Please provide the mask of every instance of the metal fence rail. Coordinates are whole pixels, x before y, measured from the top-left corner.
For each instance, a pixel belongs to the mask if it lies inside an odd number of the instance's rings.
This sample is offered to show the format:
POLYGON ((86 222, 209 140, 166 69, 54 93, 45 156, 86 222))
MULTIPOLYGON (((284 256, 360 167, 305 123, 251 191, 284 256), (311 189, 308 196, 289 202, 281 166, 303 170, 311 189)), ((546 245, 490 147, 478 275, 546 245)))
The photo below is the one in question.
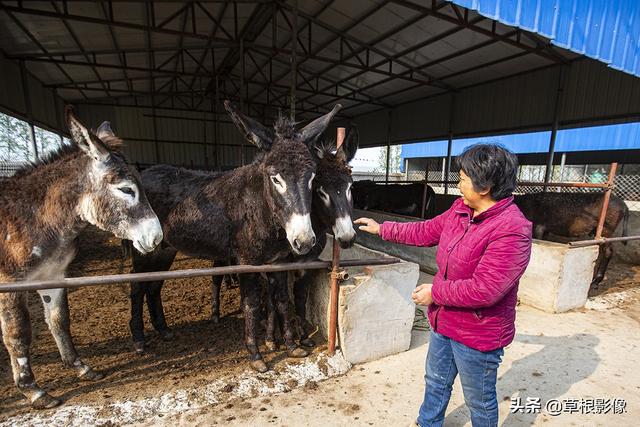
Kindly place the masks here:
MULTIPOLYGON (((139 282, 219 275, 233 274, 275 272, 306 269, 329 269, 333 264, 329 261, 313 261, 307 262, 288 263, 265 265, 237 265, 199 269, 190 269, 156 272, 135 273, 111 275, 77 277, 54 280, 21 281, 17 282, 0 283, 0 292, 11 292, 63 288, 77 288, 86 286, 107 285, 129 282, 139 282)), ((391 257, 370 259, 349 259, 340 261, 340 266, 344 267, 386 265, 400 262, 399 258, 391 257)))

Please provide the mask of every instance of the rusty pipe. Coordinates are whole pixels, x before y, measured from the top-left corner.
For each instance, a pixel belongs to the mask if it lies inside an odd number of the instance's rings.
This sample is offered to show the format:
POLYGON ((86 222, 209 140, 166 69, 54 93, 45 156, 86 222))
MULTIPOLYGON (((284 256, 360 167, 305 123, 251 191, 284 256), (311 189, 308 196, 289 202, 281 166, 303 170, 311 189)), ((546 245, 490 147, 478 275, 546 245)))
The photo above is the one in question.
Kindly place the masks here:
MULTIPOLYGON (((157 272, 134 273, 113 275, 89 276, 48 280, 20 281, 16 282, 0 283, 0 292, 13 292, 61 288, 78 288, 86 286, 107 285, 134 282, 154 281, 207 276, 234 274, 270 272, 297 270, 322 269, 331 267, 332 263, 328 261, 314 261, 310 262, 303 262, 261 265, 236 265, 210 268, 177 270, 157 272)), ((388 265, 400 262, 398 258, 390 257, 373 259, 360 259, 342 260, 342 266, 348 266, 388 265)))
POLYGON ((338 241, 334 237, 333 242, 333 246, 332 267, 330 285, 330 301, 329 299, 330 309, 329 322, 328 351, 329 355, 335 354, 337 334, 338 300, 339 295, 338 294, 339 290, 338 283, 339 274, 338 270, 340 262, 340 247, 338 241))
POLYGON ((602 207, 595 235, 595 239, 599 239, 602 237, 602 233, 604 226, 605 221, 613 186, 614 181, 617 168, 617 163, 615 162, 611 164, 608 178, 607 183, 607 189, 604 195, 602 207))

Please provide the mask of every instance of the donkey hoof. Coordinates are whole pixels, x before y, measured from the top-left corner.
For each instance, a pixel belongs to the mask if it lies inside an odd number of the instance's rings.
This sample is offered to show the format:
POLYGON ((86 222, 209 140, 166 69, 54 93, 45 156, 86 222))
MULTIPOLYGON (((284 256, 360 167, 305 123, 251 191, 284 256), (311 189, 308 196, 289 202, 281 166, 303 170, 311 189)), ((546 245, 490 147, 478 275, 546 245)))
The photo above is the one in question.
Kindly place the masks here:
POLYGON ((256 371, 260 373, 264 373, 268 371, 269 369, 267 365, 262 359, 258 359, 258 360, 251 361, 250 366, 256 371))
POLYGON ((104 374, 101 373, 90 368, 86 372, 80 375, 79 376, 80 379, 84 381, 95 381, 100 380, 104 378, 104 374))
POLYGON ((300 347, 297 347, 292 350, 288 350, 288 355, 291 357, 297 358, 301 358, 305 357, 309 355, 308 351, 300 347))
POLYGON ((269 340, 265 341, 265 345, 268 350, 273 352, 274 350, 275 352, 278 348, 278 346, 275 341, 267 341, 269 340))
POLYGON ((215 314, 211 316, 211 319, 212 323, 217 324, 220 322, 220 315, 215 314))
POLYGON ((310 338, 306 338, 302 340, 301 339, 300 343, 302 346, 310 348, 315 347, 315 342, 310 338))
POLYGON ((174 333, 169 329, 159 330, 159 334, 162 340, 166 341, 170 341, 173 340, 174 336, 174 333))
POLYGON ((143 341, 138 341, 133 343, 133 347, 136 353, 137 354, 141 355, 145 353, 145 342, 143 341))
POLYGON ((45 393, 39 397, 31 404, 34 409, 48 409, 53 408, 61 404, 62 401, 53 397, 46 393, 45 393))

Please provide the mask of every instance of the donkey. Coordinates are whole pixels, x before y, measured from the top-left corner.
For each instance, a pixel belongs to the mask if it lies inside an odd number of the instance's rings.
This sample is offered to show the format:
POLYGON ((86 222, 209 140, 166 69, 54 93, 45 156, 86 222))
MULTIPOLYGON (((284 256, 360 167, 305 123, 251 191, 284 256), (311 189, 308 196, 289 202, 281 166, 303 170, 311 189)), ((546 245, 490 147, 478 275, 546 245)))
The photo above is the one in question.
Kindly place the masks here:
MULTIPOLYGON (((352 207, 351 190, 352 183, 351 172, 348 164, 353 158, 358 148, 358 134, 356 126, 352 125, 345 139, 344 144, 336 151, 334 143, 315 145, 309 147, 317 165, 316 175, 312 187, 313 191, 311 217, 313 230, 317 238, 316 244, 309 253, 303 256, 293 257, 295 261, 316 260, 326 244, 326 233, 331 230, 343 248, 348 248, 354 243, 356 234, 351 220, 352 207)), ((301 344, 312 347, 314 343, 308 339, 304 329, 306 317, 306 302, 308 294, 308 282, 310 278, 305 270, 299 270, 296 275, 297 279, 293 290, 301 344)), ((275 328, 275 312, 273 294, 266 300, 267 310, 267 324, 266 345, 269 350, 275 350, 276 346, 274 338, 275 328)), ((216 324, 219 320, 220 308, 219 310, 222 276, 214 276, 212 282, 212 319, 216 324)), ((278 287, 271 283, 268 289, 272 291, 278 287)))
MULTIPOLYGON (((143 185, 162 222, 165 236, 162 252, 146 258, 134 255, 134 272, 143 269, 168 269, 177 250, 202 258, 226 262, 233 260, 241 264, 264 264, 286 259, 290 254, 305 255, 317 243, 311 222, 311 193, 316 167, 308 148, 326 128, 341 106, 337 104, 331 112, 315 120, 298 132, 293 123, 281 117, 272 130, 239 112, 229 101, 225 101, 225 107, 242 134, 261 151, 251 164, 223 173, 191 171, 163 165, 153 167, 143 172, 143 185)), ((142 320, 142 306, 145 292, 154 328, 168 339, 170 334, 164 317, 160 294, 161 282, 138 285, 133 283, 131 289, 132 317, 130 325, 136 351, 144 351, 144 332, 142 320)), ((266 372, 268 368, 259 351, 257 343, 257 326, 261 293, 257 274, 241 274, 240 279, 241 302, 245 324, 245 344, 250 354, 251 366, 259 372, 266 372)), ((286 282, 275 290, 277 311, 284 321, 285 341, 289 355, 295 357, 304 357, 309 353, 295 344, 288 305, 288 293, 286 282)))
MULTIPOLYGON (((595 234, 604 197, 603 193, 564 193, 546 192, 514 196, 514 200, 522 212, 534 225, 534 236, 539 239, 547 239, 550 234, 574 240, 580 238, 593 237, 595 234)), ((611 238, 621 221, 623 224, 622 235, 626 237, 629 214, 629 210, 624 201, 617 196, 611 195, 602 235, 611 238)), ((595 289, 603 279, 610 260, 613 254, 612 243, 600 245, 599 253, 594 270, 594 275, 590 286, 595 289)))
MULTIPOLYGON (((353 203, 351 189, 353 182, 349 162, 353 159, 358 148, 358 134, 356 126, 351 126, 343 144, 335 151, 335 143, 315 147, 315 156, 317 160, 317 175, 313 184, 312 212, 311 216, 313 229, 317 237, 318 241, 309 253, 303 256, 294 256, 294 261, 308 261, 317 260, 327 243, 326 235, 330 230, 344 250, 354 245, 356 235, 351 217, 353 209, 353 203)), ((308 337, 306 314, 306 307, 309 291, 310 282, 313 277, 308 270, 300 270, 294 273, 295 281, 293 287, 294 300, 300 344, 306 347, 312 347, 316 344, 308 337)), ((270 294, 267 301, 266 346, 271 349, 276 349, 275 336, 276 323, 272 303, 274 295, 270 294)))
MULTIPOLYGON (((154 249, 162 239, 162 229, 142 190, 138 174, 127 165, 119 149, 121 142, 113 133, 108 122, 104 122, 95 133, 88 130, 67 106, 64 116, 72 138, 72 145, 63 147, 46 158, 26 167, 4 182, 0 190, 0 282, 56 279, 63 278, 66 268, 75 256, 75 238, 88 223, 122 238, 130 239, 139 251, 145 253, 154 249)), ((31 367, 30 346, 32 337, 26 292, 0 293, 0 316, 3 340, 10 357, 15 384, 21 393, 38 409, 56 407, 61 402, 47 393, 36 383, 31 367)), ((38 290, 44 307, 45 319, 58 347, 64 365, 76 370, 78 377, 84 380, 99 380, 103 375, 95 371, 81 360, 72 341, 66 289, 38 290)))

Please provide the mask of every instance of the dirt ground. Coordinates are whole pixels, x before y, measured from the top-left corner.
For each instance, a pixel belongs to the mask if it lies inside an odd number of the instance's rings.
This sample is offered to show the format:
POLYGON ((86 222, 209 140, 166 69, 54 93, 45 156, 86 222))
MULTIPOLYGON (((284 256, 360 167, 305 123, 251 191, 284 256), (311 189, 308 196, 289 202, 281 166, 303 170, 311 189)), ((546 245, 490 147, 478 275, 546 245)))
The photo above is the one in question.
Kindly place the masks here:
MULTIPOLYGON (((5 347, 0 350, 0 424, 14 423, 65 425, 68 414, 54 423, 48 417, 63 411, 80 411, 87 407, 100 408, 87 419, 108 419, 113 408, 129 405, 147 405, 146 409, 130 420, 121 417, 119 423, 202 425, 220 424, 231 425, 355 425, 406 425, 414 415, 422 393, 423 362, 427 346, 424 319, 417 317, 411 351, 355 367, 342 377, 328 379, 323 373, 308 373, 317 368, 311 362, 286 360, 282 352, 263 353, 278 374, 291 384, 276 384, 276 377, 261 377, 276 394, 266 397, 241 391, 256 375, 247 371, 247 360, 243 342, 243 321, 239 312, 238 288, 222 289, 222 321, 216 325, 208 321, 211 311, 210 278, 168 281, 162 291, 169 324, 177 335, 170 344, 159 340, 146 317, 148 352, 140 357, 133 352, 129 335, 129 299, 127 285, 87 287, 69 293, 73 336, 81 357, 92 366, 106 374, 106 378, 96 382, 80 382, 73 371, 62 367, 56 347, 43 319, 41 304, 35 293, 30 298, 34 335, 32 349, 34 372, 39 383, 53 395, 63 399, 64 405, 57 410, 34 413, 14 387, 5 347), (220 378, 232 379, 217 388, 217 392, 228 393, 232 398, 222 401, 216 398, 197 406, 185 402, 220 378), (172 407, 165 417, 157 408, 172 407), (284 373, 293 371, 295 375, 287 378, 284 373)), ((503 425, 606 425, 614 418, 573 418, 509 414, 508 401, 512 396, 571 397, 624 397, 639 417, 640 391, 638 371, 628 368, 640 364, 636 349, 640 347, 640 266, 612 263, 605 279, 591 299, 597 307, 554 316, 525 306, 518 307, 518 334, 501 368, 501 419, 510 420, 503 425), (613 346, 628 355, 624 360, 608 351, 613 346), (532 372, 542 373, 538 379, 532 372)), ((130 261, 121 261, 119 241, 91 228, 81 235, 78 256, 70 268, 68 276, 111 274, 130 271, 130 261)), ((457 383, 446 425, 469 425, 457 383)), ((173 269, 210 267, 208 262, 179 256, 173 269)), ((619 426, 637 418, 626 416, 615 421, 619 426)), ((313 357, 319 358, 320 345, 313 357)), ((83 425, 76 417, 74 424, 83 425)))
MULTIPOLYGON (((61 398, 65 405, 88 404, 102 406, 127 399, 138 399, 176 388, 193 388, 208 382, 213 378, 244 371, 247 366, 247 354, 243 344, 243 320, 239 311, 239 287, 223 288, 221 295, 221 320, 219 324, 210 323, 211 307, 211 279, 207 277, 167 281, 163 288, 163 300, 168 323, 177 336, 172 342, 163 342, 151 327, 145 307, 145 322, 148 345, 146 354, 141 356, 133 353, 129 331, 129 285, 117 285, 81 288, 70 292, 69 299, 72 334, 77 349, 84 362, 107 375, 105 379, 95 382, 82 382, 77 379, 73 370, 63 367, 53 339, 44 321, 41 303, 36 293, 31 294, 29 299, 33 325, 32 365, 38 383, 53 395, 61 398)), ((80 236, 78 255, 70 267, 67 276, 116 274, 130 271, 130 260, 122 261, 119 240, 91 227, 80 236)), ((25 399, 19 394, 13 383, 9 360, 5 347, 0 348, 0 421, 30 411, 25 399)), ((188 258, 179 254, 172 268, 177 269, 211 267, 211 262, 188 258)), ((263 354, 267 362, 278 367, 284 359, 283 351, 269 354, 263 347, 263 354)))

